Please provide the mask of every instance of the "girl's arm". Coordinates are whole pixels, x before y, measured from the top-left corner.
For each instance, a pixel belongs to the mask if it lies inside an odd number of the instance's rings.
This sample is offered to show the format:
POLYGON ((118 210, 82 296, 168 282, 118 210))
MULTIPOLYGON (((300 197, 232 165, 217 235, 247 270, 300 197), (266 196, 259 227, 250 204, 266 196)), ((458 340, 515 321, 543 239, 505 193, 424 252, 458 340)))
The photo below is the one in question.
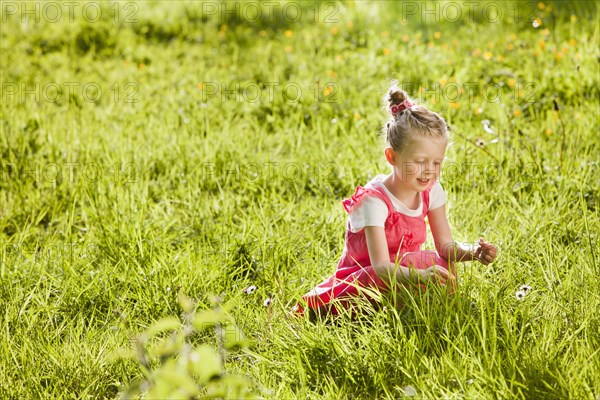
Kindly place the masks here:
MULTIPOLYGON (((364 229, 371 265, 375 273, 386 283, 390 285, 396 264, 390 262, 387 241, 383 227, 371 226, 365 226, 364 229)), ((418 282, 423 279, 427 280, 435 275, 441 284, 445 284, 446 280, 451 278, 446 270, 431 267, 425 270, 420 270, 410 269, 399 264, 396 273, 396 282, 418 282)))
POLYGON ((434 240, 436 249, 439 255, 452 263, 456 262, 478 260, 485 265, 490 263, 496 258, 496 248, 491 244, 480 239, 477 246, 468 246, 464 244, 453 241, 449 225, 445 211, 445 206, 442 206, 428 212, 428 219, 430 227, 434 240))

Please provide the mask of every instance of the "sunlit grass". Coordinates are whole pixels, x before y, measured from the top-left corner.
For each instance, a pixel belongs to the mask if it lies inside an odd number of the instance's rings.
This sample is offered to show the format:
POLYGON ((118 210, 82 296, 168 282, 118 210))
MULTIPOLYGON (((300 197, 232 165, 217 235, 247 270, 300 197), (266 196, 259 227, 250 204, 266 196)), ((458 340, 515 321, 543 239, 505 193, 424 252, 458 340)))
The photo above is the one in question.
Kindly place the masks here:
MULTIPOLYGON (((232 314, 251 344, 248 351, 232 350, 225 369, 250 376, 267 398, 444 398, 597 398, 600 393, 598 225, 599 173, 598 13, 590 3, 543 2, 528 21, 508 17, 497 23, 432 23, 414 18, 402 24, 395 2, 336 2, 338 24, 314 19, 249 22, 222 19, 219 13, 204 20, 199 2, 140 3, 134 24, 109 20, 22 24, 18 16, 9 17, 1 32, 0 77, 2 81, 0 213, 0 329, 0 398, 113 398, 142 373, 137 363, 113 357, 153 322, 164 316, 181 314, 178 291, 198 300, 199 309, 209 308, 211 293, 241 301, 232 314), (441 180, 448 197, 448 212, 455 239, 474 242, 480 235, 499 246, 499 258, 491 267, 468 263, 459 269, 460 291, 450 299, 435 293, 409 299, 402 312, 389 308, 360 321, 291 322, 284 317, 296 300, 333 271, 342 250, 346 219, 340 201, 378 173, 387 172, 379 131, 384 119, 380 101, 391 78, 407 83, 410 94, 444 115, 452 127, 452 141, 441 180), (463 91, 460 98, 449 85, 454 82, 463 91)), ((196 343, 211 342, 211 335, 198 335, 196 343)))

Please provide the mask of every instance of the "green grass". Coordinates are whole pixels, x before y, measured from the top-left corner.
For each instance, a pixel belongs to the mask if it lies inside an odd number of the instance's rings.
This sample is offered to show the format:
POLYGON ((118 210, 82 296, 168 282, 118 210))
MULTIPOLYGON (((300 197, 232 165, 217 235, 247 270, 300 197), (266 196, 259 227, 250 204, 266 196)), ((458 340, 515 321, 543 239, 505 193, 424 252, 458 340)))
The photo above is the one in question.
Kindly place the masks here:
MULTIPOLYGON (((231 314, 251 344, 245 349, 229 350, 225 371, 248 375, 264 398, 428 398, 597 399, 600 394, 600 310, 598 247, 599 152, 598 11, 595 2, 520 3, 523 19, 510 14, 512 2, 488 2, 505 11, 498 22, 491 23, 476 10, 472 23, 426 20, 417 16, 402 24, 399 2, 323 3, 314 17, 315 3, 298 1, 304 16, 297 21, 281 15, 285 2, 277 2, 271 19, 205 13, 201 2, 137 2, 122 3, 117 16, 107 2, 97 23, 82 19, 82 5, 75 6, 73 19, 23 21, 7 7, 22 4, 2 1, 0 147, 2 163, 0 186, 0 398, 114 398, 143 373, 136 360, 114 357, 158 318, 181 315, 178 291, 198 301, 198 309, 210 308, 213 293, 240 302, 231 314), (412 85, 410 93, 444 116, 452 127, 452 139, 441 181, 447 193, 449 218, 455 240, 474 241, 481 235, 499 247, 499 258, 490 267, 466 263, 459 268, 460 290, 452 299, 433 294, 413 298, 404 312, 384 311, 357 322, 290 322, 283 317, 297 299, 333 272, 343 247, 346 218, 340 202, 376 174, 388 172, 379 131, 386 118, 381 102, 391 78, 412 85), (496 91, 482 92, 484 85, 503 83, 498 103, 491 101, 496 91), (521 284, 530 284, 532 291, 520 302, 514 295, 521 284), (457 99, 448 83, 455 82, 466 91, 457 99), (435 82, 449 90, 435 101, 435 82), (483 130, 482 120, 488 120, 497 137, 483 130), (259 289, 248 296, 241 291, 251 283, 259 289), (251 101, 260 85, 262 101, 251 101), (262 305, 268 296, 276 300, 269 308, 262 305), (543 22, 537 29, 531 25, 535 17, 543 22), (465 92, 478 85, 471 98, 465 92), (63 94, 54 101, 57 86, 63 94)), ((215 342, 207 332, 192 337, 195 344, 215 342)))

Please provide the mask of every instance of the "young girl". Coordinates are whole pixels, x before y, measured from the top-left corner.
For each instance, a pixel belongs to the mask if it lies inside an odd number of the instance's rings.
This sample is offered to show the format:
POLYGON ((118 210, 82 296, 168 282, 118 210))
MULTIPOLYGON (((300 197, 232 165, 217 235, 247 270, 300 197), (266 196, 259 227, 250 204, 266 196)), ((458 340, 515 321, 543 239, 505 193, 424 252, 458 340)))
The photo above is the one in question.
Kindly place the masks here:
POLYGON ((432 281, 446 286, 451 294, 456 286, 456 262, 477 260, 486 265, 496 258, 496 247, 480 238, 478 245, 470 249, 453 241, 445 211, 445 194, 438 180, 448 140, 448 132, 445 120, 438 114, 414 102, 393 82, 385 99, 392 118, 383 126, 387 144, 384 154, 393 171, 388 175, 378 175, 363 187, 358 186, 351 198, 343 200, 343 206, 349 214, 344 249, 335 273, 302 297, 292 310, 292 315, 302 315, 307 308, 311 315, 328 313, 339 314, 338 305, 348 308, 352 303, 351 298, 366 293, 371 304, 376 302, 362 288, 384 292, 391 290, 393 281, 405 284, 432 281), (422 251, 421 246, 426 240, 425 217, 427 216, 437 251, 422 251))

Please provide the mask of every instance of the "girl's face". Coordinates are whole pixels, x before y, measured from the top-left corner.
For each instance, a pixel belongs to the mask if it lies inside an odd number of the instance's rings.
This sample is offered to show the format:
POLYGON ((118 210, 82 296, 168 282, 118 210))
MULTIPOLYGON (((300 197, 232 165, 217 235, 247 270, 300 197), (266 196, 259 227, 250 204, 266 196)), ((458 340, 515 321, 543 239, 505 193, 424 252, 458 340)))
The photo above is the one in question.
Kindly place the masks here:
POLYGON ((442 137, 418 137, 410 141, 405 149, 401 152, 396 152, 390 149, 386 150, 386 156, 388 160, 394 167, 394 174, 403 187, 417 192, 421 192, 432 186, 440 175, 441 166, 443 161, 447 144, 447 140, 442 137), (388 156, 389 150, 393 153, 388 156))

